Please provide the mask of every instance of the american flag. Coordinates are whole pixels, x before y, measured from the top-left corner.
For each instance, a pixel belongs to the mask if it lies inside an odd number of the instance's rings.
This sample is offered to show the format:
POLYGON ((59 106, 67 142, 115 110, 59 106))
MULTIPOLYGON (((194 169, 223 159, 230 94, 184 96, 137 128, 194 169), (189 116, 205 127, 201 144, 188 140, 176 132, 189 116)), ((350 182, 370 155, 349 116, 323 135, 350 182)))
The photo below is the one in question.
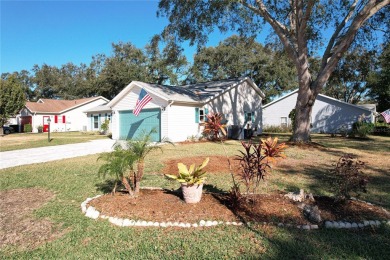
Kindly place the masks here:
POLYGON ((135 109, 134 107, 133 113, 135 116, 139 116, 138 115, 142 109, 148 102, 152 100, 152 97, 142 88, 137 101, 136 104, 135 109))
POLYGON ((390 123, 390 109, 389 109, 381 113, 381 114, 384 118, 386 122, 386 123, 390 123))

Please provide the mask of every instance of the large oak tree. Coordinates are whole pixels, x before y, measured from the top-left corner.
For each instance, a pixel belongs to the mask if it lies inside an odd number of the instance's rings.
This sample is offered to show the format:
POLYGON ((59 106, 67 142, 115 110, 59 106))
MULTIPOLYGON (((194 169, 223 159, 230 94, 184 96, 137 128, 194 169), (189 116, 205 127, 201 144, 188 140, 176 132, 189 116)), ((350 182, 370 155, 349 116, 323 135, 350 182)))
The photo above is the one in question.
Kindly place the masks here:
POLYGON ((216 0, 212 1, 160 0, 158 15, 164 15, 168 17, 170 24, 164 29, 164 35, 174 35, 177 40, 190 40, 191 44, 204 44, 211 31, 217 27, 220 31, 237 30, 243 34, 254 35, 260 31, 265 22, 269 25, 282 43, 290 59, 295 65, 297 72, 299 89, 296 105, 296 114, 293 141, 300 142, 310 142, 310 120, 312 108, 317 97, 321 93, 331 74, 344 54, 349 48, 356 38, 361 39, 370 37, 373 29, 388 19, 389 5, 390 0, 365 0, 343 1, 325 0, 321 1, 311 0, 293 0, 285 1, 263 0, 216 0), (310 66, 310 56, 317 52, 322 43, 325 47, 321 59, 319 70, 313 73, 310 66), (331 35, 327 39, 323 33, 327 29, 331 35))

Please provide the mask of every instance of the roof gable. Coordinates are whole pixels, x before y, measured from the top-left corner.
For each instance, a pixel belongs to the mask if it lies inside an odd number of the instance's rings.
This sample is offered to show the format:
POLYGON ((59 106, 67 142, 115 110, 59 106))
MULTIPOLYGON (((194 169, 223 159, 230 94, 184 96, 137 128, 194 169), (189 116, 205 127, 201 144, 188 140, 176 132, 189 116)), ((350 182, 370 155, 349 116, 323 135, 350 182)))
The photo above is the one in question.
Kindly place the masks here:
POLYGON ((97 97, 93 97, 73 100, 66 100, 44 99, 40 99, 36 102, 31 102, 27 101, 25 106, 30 112, 37 113, 62 113, 67 111, 81 106, 99 99, 102 99, 107 102, 109 101, 105 98, 101 96, 97 97))

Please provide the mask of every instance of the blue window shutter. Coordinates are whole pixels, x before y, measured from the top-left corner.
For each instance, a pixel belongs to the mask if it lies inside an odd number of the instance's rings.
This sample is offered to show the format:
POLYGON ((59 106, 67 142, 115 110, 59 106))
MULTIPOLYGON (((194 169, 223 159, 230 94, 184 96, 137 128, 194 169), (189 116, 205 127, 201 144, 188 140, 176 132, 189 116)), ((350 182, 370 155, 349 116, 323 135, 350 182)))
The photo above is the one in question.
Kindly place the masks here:
POLYGON ((244 109, 244 122, 246 123, 248 121, 247 117, 247 113, 244 109))
POLYGON ((206 123, 208 120, 207 116, 208 114, 208 108, 204 108, 204 114, 205 112, 204 119, 206 123))
POLYGON ((255 121, 255 116, 253 111, 251 114, 251 120, 253 124, 255 121))
POLYGON ((195 123, 199 123, 199 108, 195 108, 195 123))

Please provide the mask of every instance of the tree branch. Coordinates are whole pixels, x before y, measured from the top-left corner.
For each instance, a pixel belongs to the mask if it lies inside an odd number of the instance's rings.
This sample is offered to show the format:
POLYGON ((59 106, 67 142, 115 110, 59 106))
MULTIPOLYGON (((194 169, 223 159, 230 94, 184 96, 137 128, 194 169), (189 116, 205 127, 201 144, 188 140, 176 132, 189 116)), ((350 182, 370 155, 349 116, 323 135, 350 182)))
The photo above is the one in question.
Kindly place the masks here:
POLYGON ((345 26, 346 24, 353 14, 356 8, 356 6, 359 0, 355 0, 353 4, 351 6, 348 13, 341 22, 336 28, 329 42, 325 51, 323 57, 321 64, 321 68, 325 67, 325 66, 327 63, 328 59, 331 54, 331 51, 334 46, 336 40, 339 36, 340 33, 345 26))
POLYGON ((296 60, 297 56, 296 50, 293 48, 294 43, 290 36, 290 34, 288 30, 285 25, 284 25, 275 19, 268 11, 262 0, 256 0, 256 1, 258 8, 257 8, 250 4, 245 0, 239 0, 240 3, 247 8, 263 17, 271 26, 279 37, 287 52, 291 59, 294 61, 296 60))
MULTIPOLYGON (((384 1, 376 0, 370 0, 364 7, 355 17, 344 35, 340 36, 336 44, 332 48, 331 42, 335 41, 336 37, 344 27, 348 20, 354 13, 349 12, 342 22, 343 26, 340 26, 335 30, 339 32, 333 34, 332 38, 329 43, 324 55, 320 71, 316 81, 317 88, 314 90, 315 94, 318 94, 341 58, 348 49, 353 41, 358 31, 366 21, 376 13, 382 8, 390 4, 390 0, 382 0, 384 1)), ((353 5, 356 6, 356 0, 353 5)))

